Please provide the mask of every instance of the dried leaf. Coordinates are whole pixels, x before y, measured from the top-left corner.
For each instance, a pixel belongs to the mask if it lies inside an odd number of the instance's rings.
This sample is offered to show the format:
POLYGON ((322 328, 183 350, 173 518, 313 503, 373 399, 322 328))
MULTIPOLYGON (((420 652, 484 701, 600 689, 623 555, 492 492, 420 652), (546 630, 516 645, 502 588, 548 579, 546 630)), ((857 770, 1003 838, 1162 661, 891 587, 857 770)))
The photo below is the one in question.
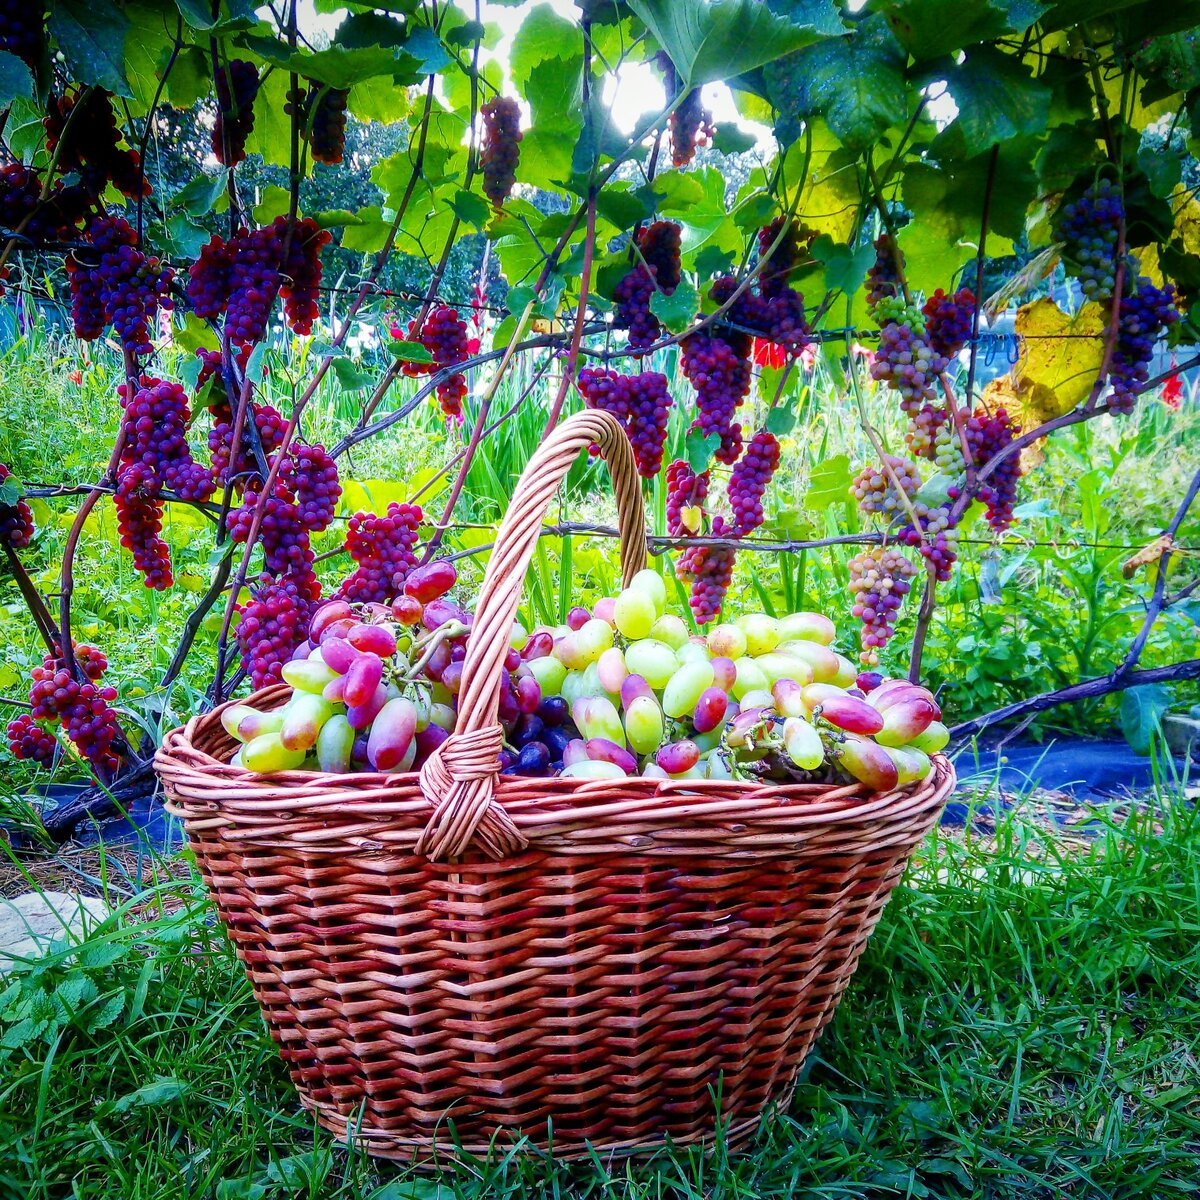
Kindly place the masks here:
POLYGON ((1016 299, 1032 289, 1045 278, 1052 274, 1058 263, 1062 245, 1056 243, 1048 247, 1033 258, 1008 280, 984 303, 982 311, 989 322, 994 321, 999 314, 1007 310, 1016 299))
POLYGON ((1142 567, 1158 561, 1162 555, 1173 547, 1173 540, 1169 534, 1163 534, 1139 550, 1122 564, 1122 573, 1125 579, 1129 579, 1142 567))

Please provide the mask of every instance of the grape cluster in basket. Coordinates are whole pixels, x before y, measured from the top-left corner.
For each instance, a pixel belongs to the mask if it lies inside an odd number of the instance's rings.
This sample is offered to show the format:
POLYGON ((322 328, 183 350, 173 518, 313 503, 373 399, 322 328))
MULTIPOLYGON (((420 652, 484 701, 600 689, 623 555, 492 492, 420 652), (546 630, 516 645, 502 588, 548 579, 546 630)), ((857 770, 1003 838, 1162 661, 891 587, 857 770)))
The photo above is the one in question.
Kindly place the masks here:
MULTIPOLYGON (((497 714, 506 735, 497 766, 500 774, 590 779, 641 777, 688 780, 769 779, 803 781, 855 780, 880 791, 924 780, 949 736, 934 697, 923 687, 863 671, 831 648, 835 626, 820 613, 795 613, 778 619, 756 612, 692 636, 682 618, 666 611, 666 587, 657 572, 643 569, 619 595, 598 600, 593 610, 572 608, 565 627, 526 629, 514 624, 500 679, 497 714)), ((307 769, 339 773, 361 770, 401 772, 418 768, 454 730, 472 616, 445 596, 457 579, 453 564, 442 559, 412 571, 393 605, 329 602, 316 611, 306 641, 282 670, 293 695, 272 712, 234 704, 221 715, 226 732, 241 742, 232 763, 254 772, 307 769)))

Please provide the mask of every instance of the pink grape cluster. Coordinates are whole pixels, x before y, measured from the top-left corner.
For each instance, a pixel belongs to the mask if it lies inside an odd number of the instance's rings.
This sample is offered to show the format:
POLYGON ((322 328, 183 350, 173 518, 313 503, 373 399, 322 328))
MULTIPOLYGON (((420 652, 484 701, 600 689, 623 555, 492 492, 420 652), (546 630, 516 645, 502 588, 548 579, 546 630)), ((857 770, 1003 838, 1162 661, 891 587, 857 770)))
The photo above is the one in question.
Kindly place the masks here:
POLYGON ((234 59, 218 65, 215 75, 215 85, 217 112, 212 131, 211 145, 218 162, 229 168, 245 159, 246 142, 254 128, 254 105, 260 86, 259 75, 254 65, 246 60, 234 59))
POLYGON ((924 319, 920 310, 901 301, 883 299, 874 308, 876 317, 881 323, 880 344, 871 367, 871 377, 890 386, 899 393, 901 411, 910 415, 936 398, 936 381, 947 366, 946 359, 935 351, 927 338, 924 319))
MULTIPOLYGON (((27 503, 18 497, 13 503, 7 503, 0 499, 0 545, 8 546, 12 550, 20 550, 28 547, 35 532, 31 508, 27 503)), ((11 479, 11 472, 6 464, 0 463, 0 495, 7 480, 11 479)))
MULTIPOLYGON (((401 369, 406 376, 415 377, 441 371, 466 361, 469 356, 467 326, 455 309, 447 305, 436 305, 429 312, 421 326, 416 318, 409 322, 408 340, 420 343, 432 355, 433 363, 405 362, 401 369)), ((467 381, 464 373, 456 372, 442 379, 436 386, 436 393, 442 410, 448 417, 462 416, 462 401, 467 393, 467 381)))
POLYGON ((744 536, 761 526, 764 519, 762 499, 780 461, 780 446, 773 434, 766 430, 761 430, 755 434, 746 447, 745 452, 733 468, 726 493, 733 513, 733 531, 736 536, 744 536))
POLYGON ((497 96, 482 105, 480 111, 483 122, 483 139, 480 157, 480 166, 484 179, 484 191, 497 211, 501 209, 514 186, 520 155, 520 143, 522 139, 520 109, 517 101, 509 97, 497 96))
POLYGON ((19 229, 21 237, 34 246, 43 246, 56 241, 74 239, 91 203, 91 197, 80 184, 67 185, 57 180, 46 199, 41 198, 42 181, 34 171, 18 162, 0 166, 0 229, 16 234, 19 229))
POLYGON ((150 468, 139 462, 123 467, 118 477, 114 497, 120 544, 132 554, 135 568, 142 574, 146 586, 159 591, 168 589, 174 583, 169 547, 161 536, 163 521, 162 482, 150 468))
POLYGON ((118 386, 122 409, 122 427, 125 438, 121 459, 121 469, 137 463, 185 501, 206 501, 213 494, 214 482, 208 467, 193 460, 187 438, 187 428, 192 415, 185 390, 179 384, 142 374, 136 391, 131 395, 128 382, 118 386))
POLYGON ((587 406, 609 412, 620 421, 631 441, 639 474, 646 478, 657 476, 661 466, 672 400, 666 376, 655 372, 644 372, 637 375, 624 375, 607 370, 585 369, 579 372, 577 384, 587 406))
POLYGON ((677 168, 685 167, 693 161, 697 145, 706 145, 715 134, 711 113, 702 102, 700 90, 696 88, 690 90, 669 117, 669 124, 672 164, 677 168))
POLYGON ((310 89, 306 101, 306 119, 311 122, 310 151, 315 161, 332 165, 342 162, 344 158, 349 91, 314 84, 310 89))
MULTIPOLYGON (((116 714, 110 706, 117 696, 115 689, 99 682, 107 666, 107 658, 95 646, 75 646, 76 661, 82 681, 73 677, 67 669, 64 658, 47 655, 42 664, 31 671, 30 716, 32 722, 59 725, 99 778, 107 779, 120 765, 123 736, 116 714)), ((27 727, 22 732, 21 746, 28 746, 31 754, 53 752, 44 739, 39 741, 27 727)))
POLYGON ((897 550, 875 547, 853 557, 849 563, 849 588, 854 598, 852 613, 862 623, 860 660, 867 665, 876 665, 879 661, 878 652, 893 636, 897 617, 903 598, 911 590, 909 581, 916 572, 916 568, 908 558, 897 550))
POLYGON ((683 509, 691 507, 702 509, 707 499, 709 480, 709 472, 695 473, 686 461, 675 460, 668 465, 666 477, 666 516, 668 530, 673 537, 697 533, 699 529, 688 526, 683 509))
POLYGON ((415 550, 419 537, 419 527, 424 517, 421 506, 392 502, 384 515, 361 512, 353 515, 348 524, 345 548, 357 565, 356 570, 342 583, 338 596, 354 603, 387 603, 400 595, 408 576, 419 563, 415 550))
POLYGON ((761 295, 769 298, 787 293, 789 289, 789 276, 800 261, 800 232, 797 223, 781 214, 759 230, 757 235, 759 288, 761 295), (782 231, 783 235, 773 250, 771 248, 782 231))
POLYGON ((57 739, 28 713, 22 713, 7 725, 8 748, 15 759, 35 762, 45 767, 50 767, 53 763, 58 747, 57 739))
MULTIPOLYGON (((902 515, 906 511, 892 478, 886 470, 868 464, 853 480, 850 490, 862 512, 883 515, 890 521, 902 515)), ((897 456, 885 455, 885 460, 905 496, 913 498, 923 484, 917 464, 897 456)))
POLYGON ((922 311, 926 319, 926 333, 929 343, 936 353, 948 361, 958 355, 971 337, 975 313, 976 303, 973 293, 965 287, 948 296, 943 289, 937 289, 924 305, 922 311))
MULTIPOLYGON (((735 563, 735 550, 730 546, 702 545, 689 547, 681 552, 677 561, 677 577, 691 583, 689 602, 696 624, 703 625, 712 622, 719 615, 732 580, 735 563)), ((726 525, 724 518, 718 515, 711 522, 711 534, 715 537, 737 537, 736 531, 726 525)))
POLYGON ((98 260, 95 264, 82 262, 75 251, 67 261, 75 334, 82 340, 94 340, 101 336, 107 324, 112 324, 127 351, 138 356, 153 352, 150 336, 159 308, 169 305, 173 271, 156 257, 148 256, 138 247, 138 238, 132 227, 121 217, 100 216, 91 221, 85 236, 98 260))
POLYGON ((702 329, 684 338, 681 344, 681 366, 686 377, 696 391, 697 414, 691 426, 707 436, 718 435, 721 441, 715 453, 718 461, 731 465, 740 455, 743 443, 741 425, 733 418, 749 392, 752 378, 747 344, 745 355, 737 352, 749 338, 737 338, 737 349, 726 338, 702 329))
POLYGON ((213 407, 213 424, 208 436, 210 455, 210 471, 214 484, 222 486, 231 481, 236 495, 240 495, 247 486, 261 488, 263 479, 254 463, 250 433, 244 422, 254 421, 263 451, 268 460, 282 443, 287 423, 283 416, 272 406, 252 403, 244 421, 240 446, 237 455, 233 455, 233 437, 234 413, 226 403, 213 407))
POLYGON ((1113 391, 1110 404, 1114 412, 1131 413, 1136 405, 1138 388, 1149 379, 1149 365, 1153 358, 1155 344, 1164 331, 1181 319, 1175 305, 1174 288, 1169 284, 1160 290, 1144 277, 1135 280, 1132 293, 1122 295, 1119 308, 1117 336, 1108 377, 1113 391))
POLYGON ((958 530, 951 522, 951 509, 945 505, 931 507, 914 500, 913 506, 917 515, 919 528, 910 523, 900 530, 898 538, 905 545, 919 548, 919 552, 934 569, 937 580, 943 582, 948 580, 954 563, 957 559, 958 530))
POLYGON ((873 309, 882 301, 902 297, 901 276, 905 261, 904 255, 890 235, 883 233, 875 240, 876 260, 868 270, 866 284, 868 306, 873 309))
POLYGON ((265 576, 253 590, 251 600, 241 607, 235 636, 241 652, 242 667, 248 672, 255 688, 261 688, 280 679, 283 665, 290 659, 297 645, 303 642, 314 598, 300 580, 288 577, 277 578, 265 576))
POLYGON ((909 414, 909 427, 905 434, 905 441, 911 452, 918 457, 933 462, 941 474, 956 475, 961 472, 963 464, 962 451, 951 414, 945 408, 927 404, 909 414))

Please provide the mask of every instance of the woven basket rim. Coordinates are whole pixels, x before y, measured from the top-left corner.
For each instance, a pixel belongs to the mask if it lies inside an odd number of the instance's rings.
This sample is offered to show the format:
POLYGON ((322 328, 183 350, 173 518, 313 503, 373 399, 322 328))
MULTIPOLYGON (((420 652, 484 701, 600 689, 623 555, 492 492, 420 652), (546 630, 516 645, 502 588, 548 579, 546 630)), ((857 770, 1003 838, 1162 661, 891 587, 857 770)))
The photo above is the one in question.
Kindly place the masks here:
MULTIPOLYGON (((640 834, 661 843, 666 839, 695 852, 705 844, 704 831, 719 833, 732 823, 755 828, 754 844, 764 851, 790 849, 804 830, 836 824, 876 823, 883 834, 889 824, 942 804, 954 781, 953 767, 941 754, 933 756, 935 770, 922 783, 878 794, 857 783, 793 783, 741 780, 664 780, 637 776, 619 780, 579 780, 550 777, 498 776, 495 794, 529 842, 601 844, 609 831, 619 829, 626 848, 633 849, 640 834)), ((300 770, 261 775, 237 768, 196 743, 215 740, 232 751, 235 741, 219 726, 222 710, 240 703, 268 709, 283 701, 291 689, 276 684, 242 700, 232 700, 167 735, 155 764, 174 794, 167 808, 179 817, 251 823, 245 834, 252 837, 255 823, 265 841, 280 824, 318 817, 334 838, 347 823, 400 823, 415 838, 428 819, 430 806, 421 794, 418 773, 357 772, 343 775, 300 770)), ((727 840, 722 836, 707 840, 714 852, 726 850, 727 840)))

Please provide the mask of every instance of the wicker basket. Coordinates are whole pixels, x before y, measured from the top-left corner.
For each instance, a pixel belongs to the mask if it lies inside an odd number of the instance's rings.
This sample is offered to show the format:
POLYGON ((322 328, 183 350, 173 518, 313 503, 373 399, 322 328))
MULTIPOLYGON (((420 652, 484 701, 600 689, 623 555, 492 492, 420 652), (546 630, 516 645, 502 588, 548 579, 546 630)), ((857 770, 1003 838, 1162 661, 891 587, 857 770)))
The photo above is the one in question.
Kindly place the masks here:
MULTIPOLYGON (((667 1141, 710 1137, 719 1111, 729 1140, 750 1134, 768 1106, 787 1102, 798 1068, 831 1015, 912 849, 936 820, 954 779, 942 757, 924 785, 880 795, 852 786, 640 779, 581 781, 496 776, 497 684, 525 574, 548 502, 581 448, 596 443, 608 461, 619 503, 625 580, 645 564, 643 511, 630 445, 612 417, 591 410, 569 419, 539 448, 521 481, 496 540, 464 666, 459 729, 417 775, 285 773, 263 778, 228 765, 234 746, 214 711, 169 734, 156 760, 173 813, 182 817, 202 871, 302 1099, 325 1127, 378 1155, 408 1159, 457 1145, 481 1153, 497 1135, 522 1133, 561 1156, 651 1150, 667 1141)), ((275 686, 251 698, 260 707, 280 705, 289 689, 275 686)))

